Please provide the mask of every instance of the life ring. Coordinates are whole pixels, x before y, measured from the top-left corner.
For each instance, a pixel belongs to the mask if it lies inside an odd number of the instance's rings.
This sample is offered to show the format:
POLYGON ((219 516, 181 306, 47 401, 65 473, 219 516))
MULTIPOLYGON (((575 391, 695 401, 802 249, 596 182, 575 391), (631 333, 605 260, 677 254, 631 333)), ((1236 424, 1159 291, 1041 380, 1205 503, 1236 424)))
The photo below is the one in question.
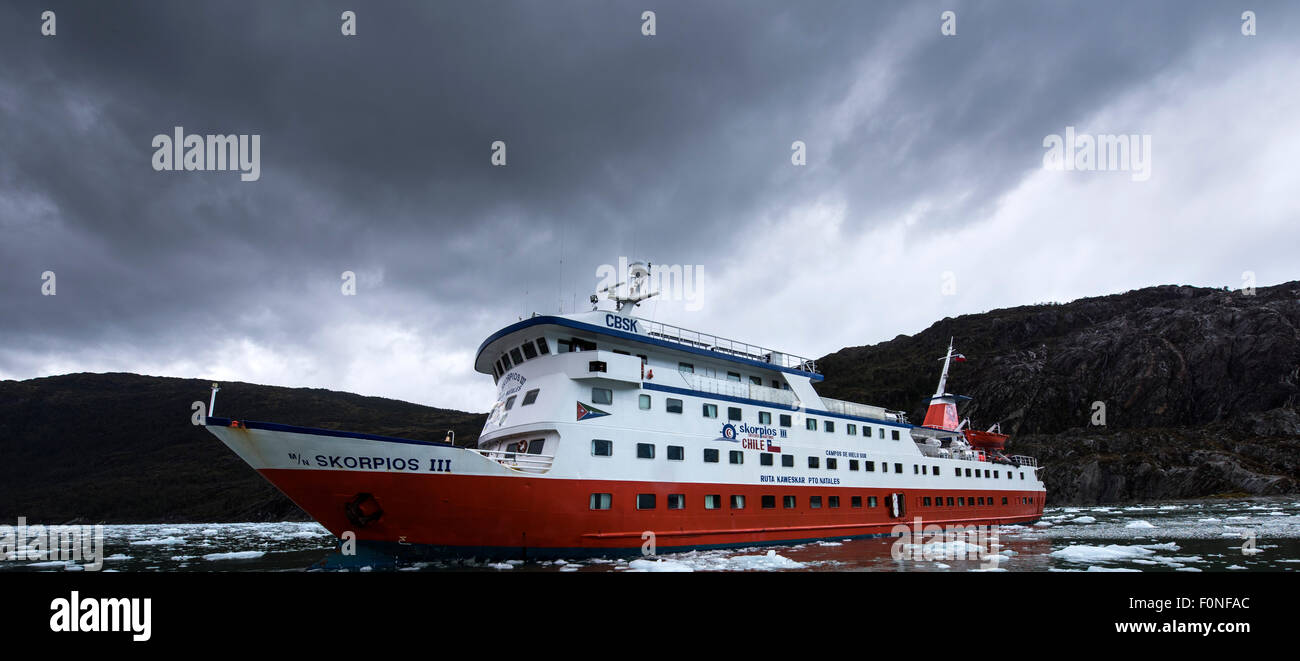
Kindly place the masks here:
POLYGON ((357 527, 362 528, 382 517, 384 513, 377 500, 370 493, 362 492, 357 494, 352 500, 345 503, 344 508, 347 518, 357 527))
POLYGON ((528 446, 528 440, 521 440, 518 444, 518 453, 526 453, 528 446))

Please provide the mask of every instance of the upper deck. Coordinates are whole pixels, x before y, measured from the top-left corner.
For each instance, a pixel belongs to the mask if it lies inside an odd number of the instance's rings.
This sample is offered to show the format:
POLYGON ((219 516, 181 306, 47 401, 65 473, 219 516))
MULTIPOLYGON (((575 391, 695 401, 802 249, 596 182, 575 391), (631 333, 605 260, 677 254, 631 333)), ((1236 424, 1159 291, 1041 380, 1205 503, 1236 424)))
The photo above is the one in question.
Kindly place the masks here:
POLYGON ((478 349, 475 362, 475 371, 500 376, 509 370, 496 370, 496 364, 520 343, 516 334, 539 326, 554 326, 637 342, 750 366, 781 371, 807 377, 813 381, 822 381, 815 360, 740 341, 610 311, 595 310, 589 312, 566 315, 536 315, 505 327, 485 340, 478 349))

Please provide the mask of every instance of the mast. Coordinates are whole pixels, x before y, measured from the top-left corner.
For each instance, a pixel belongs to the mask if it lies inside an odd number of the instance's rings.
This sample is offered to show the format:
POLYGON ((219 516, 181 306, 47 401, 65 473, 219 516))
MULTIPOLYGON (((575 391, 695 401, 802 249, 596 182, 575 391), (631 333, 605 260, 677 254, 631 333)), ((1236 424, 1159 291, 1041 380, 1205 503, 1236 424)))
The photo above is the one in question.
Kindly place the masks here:
POLYGON ((934 397, 940 397, 946 393, 946 381, 948 377, 951 360, 953 356, 953 337, 950 335, 950 343, 945 357, 940 359, 944 361, 942 373, 934 397))

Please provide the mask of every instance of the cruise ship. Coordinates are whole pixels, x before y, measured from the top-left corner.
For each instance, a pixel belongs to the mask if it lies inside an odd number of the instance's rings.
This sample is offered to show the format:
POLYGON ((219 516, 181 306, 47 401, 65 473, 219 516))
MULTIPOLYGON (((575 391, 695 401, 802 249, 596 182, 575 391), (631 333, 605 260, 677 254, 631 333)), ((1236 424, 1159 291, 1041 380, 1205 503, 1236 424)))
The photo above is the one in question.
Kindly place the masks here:
POLYGON ((946 392, 949 367, 963 358, 950 346, 923 424, 911 425, 901 411, 820 396, 815 386, 824 379, 813 359, 657 322, 632 313, 645 298, 645 267, 637 264, 627 287, 592 296, 593 310, 571 314, 535 315, 499 329, 479 345, 474 368, 496 384, 496 399, 474 447, 426 441, 218 417, 209 409, 205 427, 333 534, 369 552, 393 557, 511 559, 571 558, 781 544, 889 535, 896 525, 973 526, 1033 522, 1043 513, 1045 490, 1034 458, 1006 454, 1001 430, 975 431, 958 418, 957 405, 964 397, 946 392))

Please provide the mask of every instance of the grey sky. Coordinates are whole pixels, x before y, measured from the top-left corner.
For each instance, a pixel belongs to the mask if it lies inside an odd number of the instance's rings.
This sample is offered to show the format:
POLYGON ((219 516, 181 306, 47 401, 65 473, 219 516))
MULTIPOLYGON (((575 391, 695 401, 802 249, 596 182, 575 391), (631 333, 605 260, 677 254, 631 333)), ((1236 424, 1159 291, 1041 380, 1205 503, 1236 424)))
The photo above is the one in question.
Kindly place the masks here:
POLYGON ((645 305, 637 313, 810 356, 917 331, 943 316, 1169 283, 1241 287, 1243 271, 1255 271, 1261 285, 1297 278, 1294 154, 1300 149, 1300 8, 1292 3, 693 2, 87 3, 5 2, 0 17, 0 379, 112 370, 326 387, 472 410, 487 408, 491 379, 471 370, 472 350, 492 331, 531 311, 553 312, 591 293, 597 268, 621 257, 704 267, 705 304, 695 311, 672 299, 645 305), (1152 179, 1137 184, 1125 173, 1045 172, 1043 138, 1068 126, 1083 132, 1151 135, 1152 179), (154 172, 151 139, 178 126, 191 133, 260 134, 262 179, 246 183, 230 172, 154 172), (505 140, 510 164, 492 168, 489 144, 505 140), (341 36, 339 13, 357 11, 358 36, 341 36), (940 36, 940 12, 957 11, 957 36, 940 36), (358 273, 358 295, 340 295, 340 272, 358 273), (41 11, 57 12, 57 36, 40 36, 41 11), (657 36, 639 33, 644 9, 657 12, 657 36), (1240 13, 1257 13, 1258 35, 1242 36, 1240 13), (807 143, 808 165, 792 166, 790 144, 807 143), (57 296, 41 296, 41 272, 57 275, 57 296))

